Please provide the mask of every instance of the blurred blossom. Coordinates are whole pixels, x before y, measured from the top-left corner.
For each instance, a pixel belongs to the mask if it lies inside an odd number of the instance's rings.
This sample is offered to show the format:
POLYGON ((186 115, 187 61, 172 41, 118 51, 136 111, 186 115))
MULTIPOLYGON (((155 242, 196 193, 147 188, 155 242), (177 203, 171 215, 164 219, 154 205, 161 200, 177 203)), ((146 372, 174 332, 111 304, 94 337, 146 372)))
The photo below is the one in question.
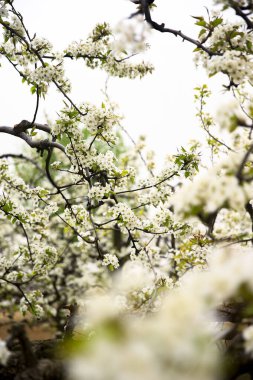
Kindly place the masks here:
MULTIPOLYGON (((246 284, 250 292, 253 293, 253 282, 252 277, 253 257, 250 249, 243 249, 237 250, 230 248, 214 250, 208 258, 209 267, 205 270, 194 270, 184 275, 180 281, 179 285, 167 291, 163 296, 163 301, 158 309, 152 312, 142 309, 131 310, 127 309, 122 301, 122 291, 129 299, 129 295, 136 287, 151 286, 152 278, 145 267, 141 268, 139 262, 129 263, 115 277, 110 292, 105 295, 93 296, 86 305, 86 309, 83 318, 92 322, 84 333, 88 334, 83 348, 69 363, 69 372, 71 380, 87 379, 98 380, 165 380, 169 378, 179 380, 216 380, 219 376, 220 361, 223 356, 214 339, 223 327, 214 311, 223 303, 239 296, 242 284, 246 284)), ((253 331, 251 326, 243 331, 246 352, 253 353, 253 331)), ((153 294, 148 302, 152 303, 153 294)))
POLYGON ((252 325, 248 327, 243 331, 243 337, 245 342, 244 346, 245 346, 246 353, 251 354, 249 355, 253 356, 253 327, 252 325))
POLYGON ((148 48, 147 39, 149 37, 151 30, 148 24, 143 22, 143 17, 141 14, 140 16, 125 20, 119 22, 115 28, 115 32, 116 36, 115 40, 112 44, 112 48, 118 53, 122 52, 127 51, 132 54, 140 53, 140 52, 144 51, 148 48))
POLYGON ((0 364, 5 365, 7 364, 9 357, 11 354, 6 345, 6 342, 2 340, 0 340, 0 364))

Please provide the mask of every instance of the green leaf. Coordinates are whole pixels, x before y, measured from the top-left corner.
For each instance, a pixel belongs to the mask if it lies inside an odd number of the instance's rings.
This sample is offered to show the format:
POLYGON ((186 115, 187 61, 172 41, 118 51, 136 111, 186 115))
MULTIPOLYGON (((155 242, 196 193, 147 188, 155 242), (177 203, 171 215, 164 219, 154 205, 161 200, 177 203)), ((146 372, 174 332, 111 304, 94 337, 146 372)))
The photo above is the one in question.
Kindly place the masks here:
POLYGON ((223 19, 222 18, 219 18, 215 19, 215 20, 211 22, 211 24, 213 27, 217 27, 219 25, 223 22, 223 19))
POLYGON ((252 42, 248 40, 247 39, 246 44, 248 51, 252 53, 252 42))
POLYGON ((130 172, 127 170, 122 170, 121 175, 122 176, 124 177, 125 176, 130 172))
POLYGON ((37 89, 37 87, 36 86, 32 86, 30 89, 31 93, 34 94, 36 93, 37 89))
POLYGON ((200 38, 202 35, 206 33, 206 29, 202 29, 199 33, 198 37, 200 38))
POLYGON ((197 22, 196 21, 195 25, 206 27, 207 27, 207 22, 205 20, 201 20, 197 22))
POLYGON ((210 78, 216 75, 218 73, 215 72, 213 73, 211 73, 207 76, 210 78))
POLYGON ((190 16, 193 18, 199 20, 203 20, 204 19, 203 16, 190 16))

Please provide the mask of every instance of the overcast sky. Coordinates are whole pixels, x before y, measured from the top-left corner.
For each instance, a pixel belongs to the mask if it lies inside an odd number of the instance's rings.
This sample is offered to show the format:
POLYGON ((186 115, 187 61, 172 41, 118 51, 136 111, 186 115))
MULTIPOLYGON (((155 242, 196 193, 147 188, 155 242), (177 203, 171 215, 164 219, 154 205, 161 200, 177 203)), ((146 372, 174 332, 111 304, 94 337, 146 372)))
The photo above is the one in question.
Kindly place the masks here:
MULTIPOLYGON (((188 140, 199 136, 200 132, 195 115, 195 106, 193 102, 193 88, 208 81, 216 93, 211 105, 214 110, 224 97, 221 91, 220 78, 214 78, 208 80, 203 70, 195 68, 193 61, 193 46, 171 35, 164 35, 154 31, 150 40, 151 48, 145 57, 155 65, 155 73, 141 80, 131 80, 113 78, 109 80, 108 91, 111 99, 119 104, 121 111, 125 117, 123 124, 135 139, 141 134, 146 134, 148 138, 148 145, 156 151, 159 160, 168 153, 175 152, 178 146, 185 145, 188 140)), ((127 0, 46 0, 15 0, 16 7, 20 10, 31 33, 37 32, 37 36, 46 37, 51 41, 57 50, 62 49, 74 40, 84 39, 97 22, 107 21, 113 26, 135 10, 135 5, 127 0)), ((1 59, 0 75, 1 125, 13 125, 24 119, 32 120, 35 98, 30 95, 28 86, 21 84, 21 78, 1 59)), ((210 8, 212 0, 184 0, 180 1, 156 0, 157 7, 152 16, 158 22, 163 22, 169 27, 179 29, 191 36, 196 37, 198 30, 191 15, 205 15, 205 6, 210 8)), ((99 103, 104 99, 102 91, 107 77, 104 72, 86 68, 84 64, 73 61, 67 64, 67 75, 71 78, 73 85, 72 97, 75 102, 88 101, 99 103)), ((45 123, 45 112, 53 119, 55 114, 62 104, 60 96, 52 89, 49 98, 42 105, 37 121, 45 123)), ((14 138, 0 134, 0 152, 7 152, 20 149, 24 145, 18 146, 14 138)))

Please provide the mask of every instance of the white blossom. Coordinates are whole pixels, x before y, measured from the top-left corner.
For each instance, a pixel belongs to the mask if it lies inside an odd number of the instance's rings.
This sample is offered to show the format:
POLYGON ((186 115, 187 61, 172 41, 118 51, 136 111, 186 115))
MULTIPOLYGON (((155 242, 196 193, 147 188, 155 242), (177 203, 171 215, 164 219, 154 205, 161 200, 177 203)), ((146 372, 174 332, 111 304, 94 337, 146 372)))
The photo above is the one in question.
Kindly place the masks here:
POLYGON ((8 349, 6 345, 6 342, 2 340, 0 340, 0 363, 5 366, 6 365, 11 354, 11 353, 8 349))

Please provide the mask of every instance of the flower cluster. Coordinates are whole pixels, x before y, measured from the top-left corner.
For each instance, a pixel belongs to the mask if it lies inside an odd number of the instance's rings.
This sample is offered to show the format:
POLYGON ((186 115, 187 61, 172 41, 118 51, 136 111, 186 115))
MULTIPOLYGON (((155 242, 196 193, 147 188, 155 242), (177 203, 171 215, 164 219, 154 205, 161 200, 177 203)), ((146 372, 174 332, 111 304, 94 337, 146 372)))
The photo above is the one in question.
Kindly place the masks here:
POLYGON ((127 227, 130 231, 131 230, 135 228, 141 227, 141 221, 137 218, 135 214, 131 209, 130 207, 123 203, 119 203, 117 204, 111 208, 110 213, 111 213, 113 218, 118 219, 120 223, 127 227))
POLYGON ((102 265, 107 266, 110 268, 115 269, 117 269, 119 267, 119 263, 118 259, 115 255, 109 254, 105 254, 102 262, 102 265))
MULTIPOLYGON (((11 63, 38 97, 46 96, 49 85, 55 85, 64 98, 64 108, 57 112, 57 119, 45 125, 38 122, 37 107, 33 123, 23 122, 11 128, 0 127, 3 132, 9 131, 31 145, 24 155, 10 155, 0 161, 0 216, 1 226, 0 249, 0 307, 12 317, 16 311, 32 314, 38 320, 43 318, 62 332, 66 319, 61 309, 65 305, 79 305, 78 314, 75 318, 81 343, 68 362, 69 378, 76 380, 85 377, 99 380, 128 378, 135 379, 213 380, 219 377, 217 370, 223 358, 218 349, 217 339, 223 341, 228 332, 219 319, 236 316, 236 324, 230 334, 235 334, 230 346, 241 351, 244 343, 245 360, 252 360, 252 306, 253 292, 251 243, 252 239, 253 200, 252 127, 253 115, 252 96, 241 85, 252 80, 252 29, 248 20, 248 31, 242 23, 228 23, 221 14, 211 13, 207 21, 202 17, 196 17, 200 30, 196 53, 209 74, 225 73, 229 78, 236 104, 222 110, 217 122, 231 132, 225 134, 228 144, 216 136, 214 118, 203 110, 210 93, 205 85, 199 88, 195 99, 201 103, 197 115, 208 137, 208 147, 211 151, 212 163, 199 153, 200 143, 192 141, 188 149, 181 147, 176 154, 168 156, 165 168, 159 172, 155 169, 154 154, 145 152, 145 140, 142 136, 130 149, 122 138, 121 117, 116 108, 108 99, 99 106, 87 102, 77 105, 70 97, 70 84, 64 73, 64 62, 69 59, 82 59, 89 68, 99 68, 114 76, 131 78, 141 77, 154 70, 151 64, 131 62, 130 56, 146 49, 146 39, 151 29, 143 25, 141 18, 134 18, 124 22, 113 31, 106 23, 97 25, 85 40, 71 43, 63 52, 56 52, 48 40, 38 37, 30 38, 23 20, 10 1, 0 1, 0 23, 5 31, 0 51, 11 63), (220 250, 218 244, 228 244, 227 250, 220 250)), ((0 342, 0 361, 6 365, 8 354, 0 342)), ((248 2, 233 2, 233 6, 248 7, 248 2)), ((228 7, 231 1, 216 1, 228 7)), ((250 15, 244 13, 243 23, 250 15)))
POLYGON ((43 87, 43 89, 47 87, 45 86, 51 82, 57 82, 57 86, 60 86, 62 90, 66 93, 70 92, 71 88, 70 82, 66 79, 64 77, 64 71, 62 67, 58 65, 49 65, 48 63, 48 65, 40 67, 29 73, 28 78, 29 81, 43 87))
POLYGON ((39 51, 39 53, 43 55, 47 53, 51 52, 51 51, 53 47, 51 43, 47 39, 38 37, 34 37, 36 38, 33 38, 31 45, 34 50, 39 51))
POLYGON ((108 107, 103 103, 100 109, 94 105, 90 104, 84 104, 85 115, 82 119, 83 124, 85 128, 87 128, 89 132, 93 135, 98 134, 102 134, 107 140, 107 133, 111 131, 113 127, 115 127, 119 122, 121 118, 119 115, 115 114, 114 110, 110 107, 108 107))
MULTIPOLYGON (((200 60, 210 76, 220 73, 226 74, 229 77, 230 83, 237 86, 244 83, 252 81, 252 61, 251 57, 252 53, 252 34, 246 30, 243 16, 241 22, 236 23, 226 22, 222 16, 218 17, 214 17, 213 21, 206 22, 203 17, 195 17, 199 20, 195 23, 203 28, 201 29, 199 34, 200 40, 206 42, 207 47, 211 53, 211 57, 201 49, 197 52, 196 60, 198 63, 200 60)), ((237 2, 232 3, 228 1, 229 6, 233 7, 242 6, 237 2)), ((243 7, 240 14, 243 15, 243 7)))
MULTIPOLYGON (((93 69, 99 67, 103 69, 113 76, 126 77, 133 79, 137 77, 142 77, 147 74, 152 72, 154 68, 152 65, 144 62, 135 64, 128 62, 129 55, 133 52, 126 53, 126 49, 122 49, 122 44, 119 39, 117 39, 121 47, 120 50, 118 43, 112 38, 113 36, 108 24, 98 24, 86 41, 74 42, 67 47, 64 52, 66 56, 69 56, 77 59, 81 58, 85 60, 87 66, 93 69)), ((143 34, 141 38, 142 40, 138 47, 138 52, 142 50, 145 43, 146 36, 143 34)), ((117 28, 115 32, 117 34, 119 28, 117 28)))
POLYGON ((207 70, 210 76, 214 75, 220 72, 228 75, 231 81, 237 85, 246 81, 244 80, 252 81, 252 76, 251 71, 252 73, 253 64, 250 59, 245 56, 238 50, 234 50, 232 51, 226 51, 220 56, 216 56, 209 60, 207 59, 204 64, 204 66, 207 70))
POLYGON ((98 201, 101 201, 104 197, 108 197, 109 193, 111 192, 111 188, 109 184, 107 184, 104 186, 98 185, 100 184, 95 184, 89 191, 88 196, 90 199, 94 199, 98 201))
POLYGON ((247 183, 241 184, 238 178, 235 177, 243 158, 243 155, 232 153, 218 164, 204 173, 199 174, 192 183, 186 184, 173 197, 172 201, 176 211, 177 212, 186 216, 193 215, 198 215, 212 213, 224 207, 229 207, 235 209, 243 209, 245 204, 253 197, 251 187, 247 183))

